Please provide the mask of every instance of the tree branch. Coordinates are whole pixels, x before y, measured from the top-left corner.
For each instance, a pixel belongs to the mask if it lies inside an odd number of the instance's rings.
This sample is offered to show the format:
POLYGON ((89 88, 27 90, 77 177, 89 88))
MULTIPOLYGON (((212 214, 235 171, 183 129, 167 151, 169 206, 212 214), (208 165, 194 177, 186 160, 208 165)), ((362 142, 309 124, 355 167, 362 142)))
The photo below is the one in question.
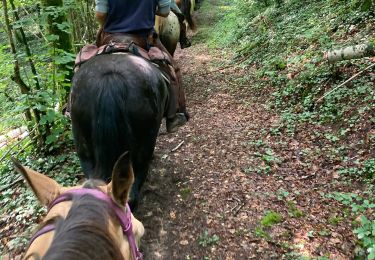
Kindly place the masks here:
POLYGON ((356 78, 366 71, 375 66, 375 62, 374 64, 372 64, 361 71, 357 73, 342 83, 325 94, 320 98, 315 102, 317 103, 319 102, 327 96, 329 95, 337 89, 343 86, 352 80, 356 78))

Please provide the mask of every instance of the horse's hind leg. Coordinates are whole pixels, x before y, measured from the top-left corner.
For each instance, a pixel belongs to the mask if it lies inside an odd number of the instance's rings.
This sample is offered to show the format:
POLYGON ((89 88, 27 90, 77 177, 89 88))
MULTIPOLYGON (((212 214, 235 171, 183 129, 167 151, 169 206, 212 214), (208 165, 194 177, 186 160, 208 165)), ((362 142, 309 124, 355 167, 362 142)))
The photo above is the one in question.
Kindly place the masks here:
POLYGON ((134 183, 133 184, 131 192, 129 204, 132 210, 136 210, 138 206, 139 202, 140 190, 147 177, 147 176, 149 169, 149 163, 143 162, 135 162, 137 161, 133 162, 133 169, 135 174, 136 174, 134 183))
POLYGON ((152 133, 148 133, 148 138, 146 133, 141 138, 142 141, 138 143, 137 147, 132 152, 132 161, 133 169, 135 176, 135 180, 132 189, 129 203, 132 209, 134 209, 138 206, 139 200, 140 191, 145 181, 146 181, 149 170, 150 163, 153 157, 154 148, 156 143, 156 140, 160 124, 154 127, 155 131, 152 133))
POLYGON ((78 133, 77 129, 73 126, 73 133, 75 141, 76 148, 77 154, 80 160, 81 167, 84 174, 87 179, 93 176, 94 175, 95 161, 94 156, 92 153, 93 149, 89 145, 85 137, 83 137, 82 133, 78 133))

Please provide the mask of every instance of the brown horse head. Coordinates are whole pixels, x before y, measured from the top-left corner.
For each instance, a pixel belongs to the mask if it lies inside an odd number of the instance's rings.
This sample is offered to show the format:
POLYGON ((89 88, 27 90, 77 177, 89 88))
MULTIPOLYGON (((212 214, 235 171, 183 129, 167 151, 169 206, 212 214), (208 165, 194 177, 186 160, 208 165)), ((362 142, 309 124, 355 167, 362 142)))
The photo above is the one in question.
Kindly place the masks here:
POLYGON ((43 258, 66 259, 132 259, 134 252, 132 245, 138 250, 134 239, 138 243, 144 232, 144 226, 131 213, 129 207, 125 207, 134 178, 133 172, 128 153, 124 153, 118 160, 113 168, 112 181, 107 185, 100 181, 89 180, 83 186, 69 187, 62 187, 55 180, 21 165, 18 161, 14 160, 16 170, 22 174, 38 199, 44 205, 49 205, 49 211, 32 239, 25 255, 25 259, 39 259, 43 258), (129 239, 125 234, 123 222, 119 215, 128 217, 126 223, 132 235, 129 239))

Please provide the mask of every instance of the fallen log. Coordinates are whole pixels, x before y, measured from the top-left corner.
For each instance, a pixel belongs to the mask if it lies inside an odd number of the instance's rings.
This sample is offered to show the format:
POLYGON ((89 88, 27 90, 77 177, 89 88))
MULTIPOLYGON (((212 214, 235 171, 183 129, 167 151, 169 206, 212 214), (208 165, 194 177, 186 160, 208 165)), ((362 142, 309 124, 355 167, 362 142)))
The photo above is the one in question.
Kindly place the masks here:
POLYGON ((328 62, 332 63, 344 60, 356 59, 366 57, 370 57, 375 56, 375 50, 373 45, 371 44, 361 44, 359 45, 351 46, 340 49, 332 50, 330 50, 324 53, 324 58, 329 61, 328 62))

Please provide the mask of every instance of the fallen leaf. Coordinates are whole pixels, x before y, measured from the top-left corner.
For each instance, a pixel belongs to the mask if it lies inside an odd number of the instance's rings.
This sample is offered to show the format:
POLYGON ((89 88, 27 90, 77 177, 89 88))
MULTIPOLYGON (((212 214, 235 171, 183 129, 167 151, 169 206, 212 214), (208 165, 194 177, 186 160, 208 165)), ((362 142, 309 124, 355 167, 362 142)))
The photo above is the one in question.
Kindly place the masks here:
POLYGON ((188 245, 189 244, 188 240, 181 240, 179 243, 182 245, 188 245))

